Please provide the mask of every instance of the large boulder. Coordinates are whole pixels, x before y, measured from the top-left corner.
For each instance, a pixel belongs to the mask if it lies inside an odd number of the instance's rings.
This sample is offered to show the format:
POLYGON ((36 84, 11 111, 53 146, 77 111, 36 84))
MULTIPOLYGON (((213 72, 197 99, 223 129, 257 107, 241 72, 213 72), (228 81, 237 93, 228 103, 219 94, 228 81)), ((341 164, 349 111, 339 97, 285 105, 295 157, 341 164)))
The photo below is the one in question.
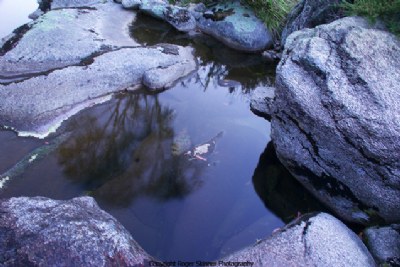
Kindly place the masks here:
POLYGON ((22 197, 0 201, 0 266, 143 266, 153 259, 136 243, 128 231, 113 217, 100 209, 92 197, 81 197, 66 201, 53 200, 41 197, 28 198, 22 197))
POLYGON ((320 200, 329 206, 341 217, 346 220, 366 224, 386 221, 391 223, 400 221, 400 74, 400 40, 395 36, 387 32, 372 28, 366 20, 356 17, 348 17, 315 28, 298 31, 288 37, 282 59, 277 69, 275 109, 272 120, 272 138, 279 158, 295 177, 320 200))
POLYGON ((378 263, 385 266, 385 264, 391 266, 400 266, 400 224, 393 225, 395 224, 383 227, 373 227, 367 228, 364 232, 364 236, 365 242, 368 248, 375 259, 378 263))
POLYGON ((206 11, 198 20, 198 28, 205 33, 209 34, 222 42, 228 46, 235 49, 248 52, 254 52, 261 51, 271 46, 273 41, 272 34, 266 27, 261 20, 258 19, 250 8, 242 5, 239 1, 230 1, 232 2, 219 3, 210 10, 206 11))
POLYGON ((237 262, 242 263, 250 262, 254 263, 253 267, 276 266, 295 266, 299 267, 304 266, 345 266, 360 267, 375 266, 375 262, 365 246, 356 234, 349 229, 341 222, 329 214, 324 213, 320 213, 314 216, 306 215, 301 217, 288 225, 268 238, 259 242, 255 245, 233 254, 220 260, 219 262, 233 263, 237 262))
POLYGON ((332 22, 342 17, 344 12, 341 9, 339 4, 343 2, 343 0, 300 0, 290 13, 281 35, 281 43, 284 44, 287 38, 292 32, 306 28, 313 28, 319 25, 332 22))

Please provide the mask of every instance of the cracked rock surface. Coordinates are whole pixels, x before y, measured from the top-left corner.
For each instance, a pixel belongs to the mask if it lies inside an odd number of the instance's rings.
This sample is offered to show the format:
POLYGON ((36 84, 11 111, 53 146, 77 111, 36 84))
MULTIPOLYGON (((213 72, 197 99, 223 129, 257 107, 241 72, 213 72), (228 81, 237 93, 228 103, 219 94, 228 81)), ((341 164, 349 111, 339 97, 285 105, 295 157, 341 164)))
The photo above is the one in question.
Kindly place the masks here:
POLYGON ((316 215, 305 215, 291 223, 265 240, 259 242, 252 247, 247 248, 222 259, 224 261, 236 262, 249 261, 254 262, 254 266, 311 266, 345 266, 360 267, 375 266, 375 262, 365 246, 356 234, 349 229, 341 222, 329 214, 324 213, 320 213, 316 215))
POLYGON ((379 222, 400 222, 400 82, 400 40, 393 35, 387 32, 372 28, 368 22, 363 19, 355 17, 347 17, 315 28, 295 32, 288 37, 282 59, 277 69, 275 110, 272 116, 272 138, 279 158, 295 177, 318 198, 333 209, 337 215, 346 220, 367 224, 379 222))
POLYGON ((12 127, 22 135, 44 137, 55 130, 62 121, 86 107, 108 100, 111 94, 122 90, 133 89, 144 83, 151 89, 161 89, 169 87, 177 80, 195 70, 196 64, 191 48, 162 44, 151 47, 142 47, 129 37, 128 27, 135 17, 135 13, 124 9, 118 4, 107 2, 82 6, 86 1, 75 1, 79 6, 71 6, 72 2, 64 8, 63 1, 53 1, 51 5, 58 3, 57 9, 49 11, 25 27, 5 41, 0 49, 0 125, 12 127))
POLYGON ((42 197, 29 198, 21 197, 0 201, 0 265, 5 266, 141 266, 152 259, 134 240, 128 231, 113 217, 100 209, 92 197, 81 197, 66 201, 53 200, 42 197))

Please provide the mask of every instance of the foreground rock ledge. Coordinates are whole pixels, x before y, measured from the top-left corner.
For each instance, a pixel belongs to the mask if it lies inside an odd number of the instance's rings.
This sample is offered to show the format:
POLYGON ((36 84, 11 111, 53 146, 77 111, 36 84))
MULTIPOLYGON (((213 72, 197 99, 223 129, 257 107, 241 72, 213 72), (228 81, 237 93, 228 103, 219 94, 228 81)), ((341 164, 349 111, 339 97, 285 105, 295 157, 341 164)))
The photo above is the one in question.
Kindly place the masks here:
POLYGON ((22 197, 20 198, 12 198, 6 201, 0 202, 0 265, 5 266, 131 266, 140 265, 152 259, 133 239, 128 231, 114 218, 99 208, 92 197, 81 197, 66 201, 58 201, 40 197, 30 198, 22 197))
POLYGON ((323 202, 335 210, 338 215, 347 220, 365 224, 386 222, 393 223, 400 221, 400 77, 400 40, 390 33, 373 28, 365 19, 349 17, 312 29, 297 31, 288 37, 282 59, 277 69, 275 111, 272 117, 272 137, 278 156, 283 163, 301 183, 323 202))
MULTIPOLYGON (((110 215, 100 209, 92 197, 81 197, 65 201, 61 201, 40 197, 21 197, 0 201, 0 265, 5 266, 149 266, 149 261, 153 260, 133 239, 126 229, 110 215)), ((363 267, 374 266, 373 258, 358 237, 342 223, 327 213, 303 216, 265 240, 253 246, 228 256, 222 260, 228 262, 253 262, 255 266, 263 267, 268 266, 342 266, 363 267)))

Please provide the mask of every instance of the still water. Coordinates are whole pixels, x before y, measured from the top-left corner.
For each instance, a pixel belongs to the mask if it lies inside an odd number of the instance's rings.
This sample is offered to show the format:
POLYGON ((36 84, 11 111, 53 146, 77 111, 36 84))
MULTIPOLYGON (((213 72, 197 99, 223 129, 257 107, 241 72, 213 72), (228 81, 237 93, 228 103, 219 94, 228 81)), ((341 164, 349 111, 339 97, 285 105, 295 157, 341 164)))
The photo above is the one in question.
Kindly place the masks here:
MULTIPOLYGON (((58 199, 67 199, 83 195, 93 196, 102 208, 117 218, 132 234, 136 241, 150 254, 164 261, 191 260, 214 260, 249 245, 271 234, 273 230, 294 218, 298 212, 304 212, 320 208, 312 198, 294 181, 277 160, 269 139, 270 127, 268 122, 252 114, 249 108, 249 100, 254 88, 272 85, 274 81, 275 64, 263 61, 259 56, 237 53, 210 39, 200 36, 188 36, 177 33, 167 25, 140 15, 131 28, 132 37, 143 44, 152 45, 163 41, 194 46, 199 64, 199 71, 180 81, 171 89, 158 93, 150 93, 143 88, 135 92, 125 92, 115 95, 111 101, 83 111, 65 122, 57 134, 70 133, 69 138, 56 150, 31 166, 21 175, 15 178, 0 190, 0 197, 25 196, 43 196, 58 199), (199 158, 189 157, 184 153, 201 145, 215 143, 211 152, 199 158)), ((17 137, 13 132, 0 131, 0 173, 4 172, 27 153, 49 141, 56 136, 41 140, 17 137)))

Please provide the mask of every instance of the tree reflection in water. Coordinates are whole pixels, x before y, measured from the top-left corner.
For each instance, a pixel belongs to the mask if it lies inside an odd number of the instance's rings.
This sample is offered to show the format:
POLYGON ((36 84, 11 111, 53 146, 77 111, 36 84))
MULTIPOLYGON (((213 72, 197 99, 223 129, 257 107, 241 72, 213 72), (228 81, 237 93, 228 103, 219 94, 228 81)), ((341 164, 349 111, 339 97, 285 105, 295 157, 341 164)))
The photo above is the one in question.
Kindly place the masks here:
POLYGON ((144 194, 162 200, 183 197, 190 193, 201 185, 200 172, 205 165, 200 162, 190 162, 182 156, 173 156, 170 151, 174 135, 173 122, 175 117, 172 109, 161 105, 156 95, 148 95, 141 93, 135 93, 124 97, 120 96, 115 99, 116 103, 109 105, 109 110, 100 114, 85 115, 79 116, 79 120, 72 121, 68 126, 74 133, 72 137, 59 148, 59 161, 69 178, 84 185, 87 190, 96 197, 115 205, 127 206, 137 197, 144 194))

